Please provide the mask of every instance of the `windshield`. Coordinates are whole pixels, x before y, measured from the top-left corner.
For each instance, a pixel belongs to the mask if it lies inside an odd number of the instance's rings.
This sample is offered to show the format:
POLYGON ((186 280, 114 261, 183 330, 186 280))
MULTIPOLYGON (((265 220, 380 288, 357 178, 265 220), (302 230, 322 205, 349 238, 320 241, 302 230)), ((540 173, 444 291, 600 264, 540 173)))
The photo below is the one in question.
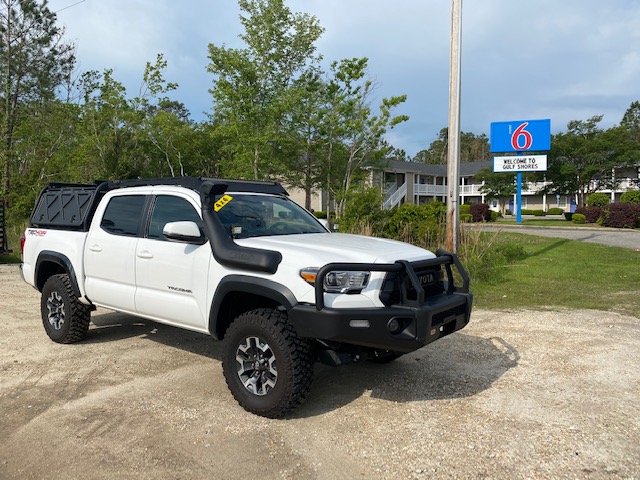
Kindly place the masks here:
POLYGON ((216 198, 217 214, 228 234, 234 239, 238 239, 261 236, 315 233, 327 233, 326 229, 307 211, 288 198, 269 195, 258 195, 229 193, 216 198))

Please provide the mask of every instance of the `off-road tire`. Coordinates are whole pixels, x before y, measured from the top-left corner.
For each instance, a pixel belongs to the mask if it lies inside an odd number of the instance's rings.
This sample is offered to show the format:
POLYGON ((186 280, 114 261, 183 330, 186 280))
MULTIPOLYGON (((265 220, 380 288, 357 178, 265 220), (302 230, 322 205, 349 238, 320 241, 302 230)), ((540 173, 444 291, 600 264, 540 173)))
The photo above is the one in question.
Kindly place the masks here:
POLYGON ((85 338, 89 327, 90 319, 90 307, 80 302, 74 292, 69 276, 65 274, 50 276, 43 287, 41 299, 41 314, 44 328, 50 339, 58 343, 67 344, 77 342, 85 338))
POLYGON ((269 418, 279 418, 296 408, 304 402, 310 390, 313 373, 313 358, 309 343, 304 339, 299 338, 283 312, 271 309, 257 309, 238 316, 232 323, 226 332, 223 344, 222 363, 223 371, 227 385, 235 399, 246 411, 269 418), (257 344, 262 348, 253 348, 257 344), (258 393, 251 390, 257 389, 258 393))

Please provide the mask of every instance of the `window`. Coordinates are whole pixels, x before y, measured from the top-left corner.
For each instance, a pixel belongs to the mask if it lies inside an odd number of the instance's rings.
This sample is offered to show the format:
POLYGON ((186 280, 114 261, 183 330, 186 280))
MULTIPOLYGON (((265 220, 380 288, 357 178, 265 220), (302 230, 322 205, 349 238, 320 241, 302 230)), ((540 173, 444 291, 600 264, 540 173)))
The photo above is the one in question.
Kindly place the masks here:
POLYGON ((232 194, 232 199, 219 210, 217 214, 225 229, 232 238, 244 238, 262 236, 293 234, 326 233, 326 231, 309 212, 286 198, 266 195, 232 194))
POLYGON ((148 238, 161 240, 165 240, 162 232, 166 223, 181 221, 191 221, 200 226, 202 220, 192 205, 185 199, 173 196, 162 195, 157 197, 149 225, 148 238))
POLYGON ((128 236, 137 236, 140 228, 140 222, 144 208, 146 197, 142 195, 129 195, 125 196, 118 196, 111 199, 108 204, 101 222, 101 228, 110 234, 128 236))

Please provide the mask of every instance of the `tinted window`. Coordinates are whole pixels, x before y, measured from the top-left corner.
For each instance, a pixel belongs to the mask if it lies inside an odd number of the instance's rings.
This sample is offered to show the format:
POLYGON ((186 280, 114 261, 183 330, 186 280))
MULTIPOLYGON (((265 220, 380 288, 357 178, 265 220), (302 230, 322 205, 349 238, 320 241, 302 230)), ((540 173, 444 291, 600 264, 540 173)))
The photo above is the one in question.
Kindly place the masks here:
POLYGON ((136 236, 138 233, 145 202, 145 196, 141 195, 132 195, 130 196, 120 196, 112 198, 109 202, 101 222, 101 228, 110 233, 115 235, 136 236))
POLYGON ((149 227, 148 237, 154 239, 164 239, 162 232, 164 227, 167 223, 181 221, 191 221, 199 225, 201 224, 201 219, 191 204, 183 198, 171 196, 157 196, 149 227))
POLYGON ((217 214, 225 229, 233 238, 245 238, 261 236, 318 233, 323 233, 327 232, 310 213, 292 201, 283 197, 267 195, 233 194, 226 195, 230 198, 220 209, 217 214))

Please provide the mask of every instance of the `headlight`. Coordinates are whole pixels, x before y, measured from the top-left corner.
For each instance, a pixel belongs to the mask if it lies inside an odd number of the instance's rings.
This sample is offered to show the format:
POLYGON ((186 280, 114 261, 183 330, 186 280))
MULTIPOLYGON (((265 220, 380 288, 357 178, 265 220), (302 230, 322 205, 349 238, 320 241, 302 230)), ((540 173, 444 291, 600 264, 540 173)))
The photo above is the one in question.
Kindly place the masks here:
MULTIPOLYGON (((325 276, 324 283, 324 291, 331 293, 351 293, 361 291, 368 283, 370 272, 366 271, 331 271, 325 276)), ((315 285, 318 268, 308 268, 300 271, 300 276, 311 285, 315 285)))

